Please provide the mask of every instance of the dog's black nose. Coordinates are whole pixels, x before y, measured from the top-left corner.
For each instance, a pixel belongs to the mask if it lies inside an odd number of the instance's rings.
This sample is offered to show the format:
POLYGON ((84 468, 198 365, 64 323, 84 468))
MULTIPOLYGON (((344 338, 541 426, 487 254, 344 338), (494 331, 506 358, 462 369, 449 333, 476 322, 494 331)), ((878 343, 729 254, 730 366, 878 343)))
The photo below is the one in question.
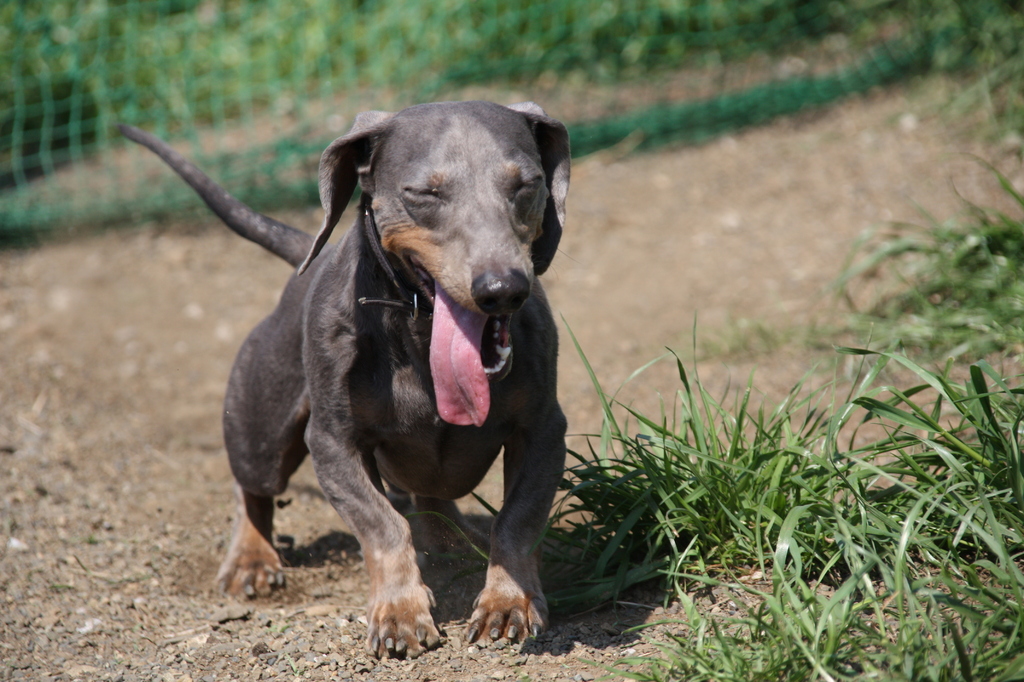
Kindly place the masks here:
POLYGON ((473 279, 471 292, 475 302, 483 312, 489 315, 500 315, 512 313, 521 308, 530 294, 530 281, 521 270, 513 270, 507 273, 500 275, 488 272, 473 279))

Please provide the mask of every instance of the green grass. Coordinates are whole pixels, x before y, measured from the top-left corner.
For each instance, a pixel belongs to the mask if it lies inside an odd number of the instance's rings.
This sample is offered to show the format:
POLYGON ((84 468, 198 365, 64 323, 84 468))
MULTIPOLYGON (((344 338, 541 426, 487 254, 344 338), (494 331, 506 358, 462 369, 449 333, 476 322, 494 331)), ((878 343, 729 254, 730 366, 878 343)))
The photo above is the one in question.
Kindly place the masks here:
POLYGON ((915 0, 908 3, 896 3, 896 12, 938 38, 934 53, 934 63, 937 68, 955 69, 967 75, 969 85, 951 103, 951 109, 960 114, 984 111, 997 132, 1024 130, 1024 14, 1020 0, 915 0))
POLYGON ((944 224, 934 220, 923 226, 898 224, 861 246, 859 258, 841 275, 837 286, 843 290, 863 285, 865 277, 881 273, 896 284, 880 294, 870 308, 852 318, 854 331, 869 334, 883 346, 897 341, 908 347, 936 355, 979 357, 998 351, 1024 352, 1024 198, 1003 175, 993 170, 1007 196, 1022 213, 1016 217, 970 205, 964 216, 944 224))
MULTIPOLYGON (((907 348, 927 361, 945 353, 945 369, 932 370, 903 352, 840 348, 838 353, 859 360, 858 382, 840 392, 838 380, 814 390, 801 381, 776 407, 758 399, 753 380, 729 401, 711 395, 677 357, 679 388, 656 415, 640 413, 609 398, 587 364, 601 402, 605 423, 586 453, 575 453, 552 524, 552 606, 568 612, 615 600, 637 584, 655 585, 682 608, 658 656, 619 661, 615 673, 636 680, 1024 680, 1024 401, 1020 375, 1005 375, 984 360, 955 366, 953 358, 1024 353, 1024 219, 973 206, 956 222, 896 226, 841 275, 840 287, 862 286, 864 277, 884 270, 895 283, 853 324, 890 348, 907 348), (711 614, 698 596, 706 587, 725 588, 739 596, 740 615, 711 614)), ((1024 214, 1024 197, 993 168, 1006 195, 1024 214)))
POLYGON ((1024 475, 1019 445, 1024 409, 1019 390, 986 363, 976 363, 961 384, 920 366, 901 354, 839 349, 863 359, 862 380, 841 397, 830 386, 812 392, 798 385, 780 405, 770 409, 754 399, 751 385, 728 406, 713 398, 679 362, 680 387, 673 405, 655 420, 605 399, 605 429, 586 456, 576 455, 552 535, 574 549, 574 560, 560 565, 564 588, 549 593, 554 607, 569 610, 616 597, 638 581, 658 581, 668 599, 681 602, 680 625, 687 634, 662 647, 661 657, 621 662, 619 673, 640 680, 808 680, 871 679, 978 680, 1017 679, 1024 674, 1024 575, 1021 571, 1024 518, 1024 475), (701 611, 690 596, 697 587, 721 585, 746 592, 748 605, 741 616, 717 617, 701 611), (882 377, 900 373, 917 378, 909 390, 883 384, 882 377), (758 589, 739 579, 758 571, 769 578, 770 588, 758 589))

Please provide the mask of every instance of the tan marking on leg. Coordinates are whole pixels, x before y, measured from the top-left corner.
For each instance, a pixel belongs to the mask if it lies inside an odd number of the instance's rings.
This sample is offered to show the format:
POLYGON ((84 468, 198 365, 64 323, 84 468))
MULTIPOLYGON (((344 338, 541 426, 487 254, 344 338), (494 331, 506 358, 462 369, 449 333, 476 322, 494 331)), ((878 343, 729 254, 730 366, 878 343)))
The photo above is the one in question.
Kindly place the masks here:
POLYGON ((410 543, 409 547, 398 552, 376 553, 363 549, 371 584, 370 599, 367 610, 368 630, 366 644, 369 651, 377 657, 403 657, 414 658, 439 644, 440 636, 430 611, 435 604, 432 592, 422 581, 415 559, 415 553, 410 543))
POLYGON ((522 641, 543 631, 548 626, 548 607, 536 575, 536 558, 527 561, 533 565, 519 567, 515 570, 508 570, 503 566, 493 563, 488 567, 486 585, 477 598, 467 629, 467 639, 472 642, 482 638, 493 641, 503 638, 513 641, 522 641))
POLYGON ((271 541, 273 510, 273 499, 249 495, 236 482, 235 493, 237 502, 235 524, 231 546, 218 572, 217 581, 221 589, 231 595, 252 597, 267 593, 272 589, 285 586, 282 562, 271 541))

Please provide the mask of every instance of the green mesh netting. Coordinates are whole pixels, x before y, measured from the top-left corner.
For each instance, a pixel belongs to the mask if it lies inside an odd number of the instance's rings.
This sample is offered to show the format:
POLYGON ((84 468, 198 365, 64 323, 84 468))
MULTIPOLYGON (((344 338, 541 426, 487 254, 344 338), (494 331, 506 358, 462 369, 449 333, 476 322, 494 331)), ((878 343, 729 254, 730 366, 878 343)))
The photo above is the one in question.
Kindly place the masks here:
POLYGON ((574 155, 587 154, 629 138, 644 148, 671 141, 695 141, 900 79, 929 67, 932 43, 891 10, 892 2, 816 0, 429 0, 47 0, 11 0, 0 6, 0 243, 20 243, 50 231, 155 218, 196 207, 196 199, 152 160, 117 137, 116 122, 127 122, 192 145, 188 152, 238 196, 262 209, 316 202, 315 169, 321 149, 345 129, 358 109, 472 94, 497 86, 539 99, 533 92, 561 93, 563 108, 582 122, 570 123, 574 155), (612 95, 618 87, 637 92, 618 100, 612 95))

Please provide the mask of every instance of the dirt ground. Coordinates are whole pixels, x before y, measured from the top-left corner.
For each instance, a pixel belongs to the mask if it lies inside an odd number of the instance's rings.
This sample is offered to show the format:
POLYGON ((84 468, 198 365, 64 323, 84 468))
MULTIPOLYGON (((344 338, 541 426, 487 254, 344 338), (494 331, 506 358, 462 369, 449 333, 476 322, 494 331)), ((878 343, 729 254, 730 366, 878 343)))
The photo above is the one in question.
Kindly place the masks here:
MULTIPOLYGON (((308 463, 296 475, 276 519, 279 544, 289 562, 287 590, 268 598, 239 603, 214 590, 214 575, 229 538, 233 502, 219 424, 222 395, 233 354, 249 329, 273 308, 289 267, 210 220, 197 224, 149 224, 0 256, 0 679, 220 680, 237 679, 476 680, 591 680, 620 657, 649 654, 671 625, 638 634, 628 626, 665 616, 652 598, 576 617, 556 616, 550 632, 521 646, 468 646, 461 637, 479 575, 453 581, 444 567, 428 568, 448 642, 416 661, 375 661, 362 651, 367 582, 357 544, 321 495, 308 463)), ((967 152, 991 161, 1022 185, 1019 143, 987 142, 967 122, 951 123, 937 112, 948 85, 931 80, 858 98, 821 112, 794 117, 697 147, 626 156, 611 150, 575 164, 562 250, 544 281, 554 307, 575 334, 605 388, 614 390, 637 368, 673 347, 693 359, 694 328, 701 381, 718 392, 743 383, 756 366, 755 386, 776 400, 811 369, 823 380, 845 370, 829 350, 827 333, 810 343, 808 329, 828 330, 844 311, 829 289, 859 234, 894 219, 922 222, 921 208, 942 219, 960 210, 959 195, 986 206, 1001 203, 996 182, 967 152)), ((559 393, 573 434, 592 432, 600 426, 598 403, 585 370, 563 327, 559 393)), ((676 381, 671 364, 661 363, 622 390, 623 400, 656 409, 660 395, 670 402, 676 381)), ((704 609, 735 611, 734 594, 695 594, 704 609)), ((282 217, 306 229, 316 229, 321 212, 311 209, 282 217)), ((500 473, 492 473, 481 488, 483 497, 500 507, 500 473)), ((483 507, 469 499, 464 509, 482 515, 483 507)))

